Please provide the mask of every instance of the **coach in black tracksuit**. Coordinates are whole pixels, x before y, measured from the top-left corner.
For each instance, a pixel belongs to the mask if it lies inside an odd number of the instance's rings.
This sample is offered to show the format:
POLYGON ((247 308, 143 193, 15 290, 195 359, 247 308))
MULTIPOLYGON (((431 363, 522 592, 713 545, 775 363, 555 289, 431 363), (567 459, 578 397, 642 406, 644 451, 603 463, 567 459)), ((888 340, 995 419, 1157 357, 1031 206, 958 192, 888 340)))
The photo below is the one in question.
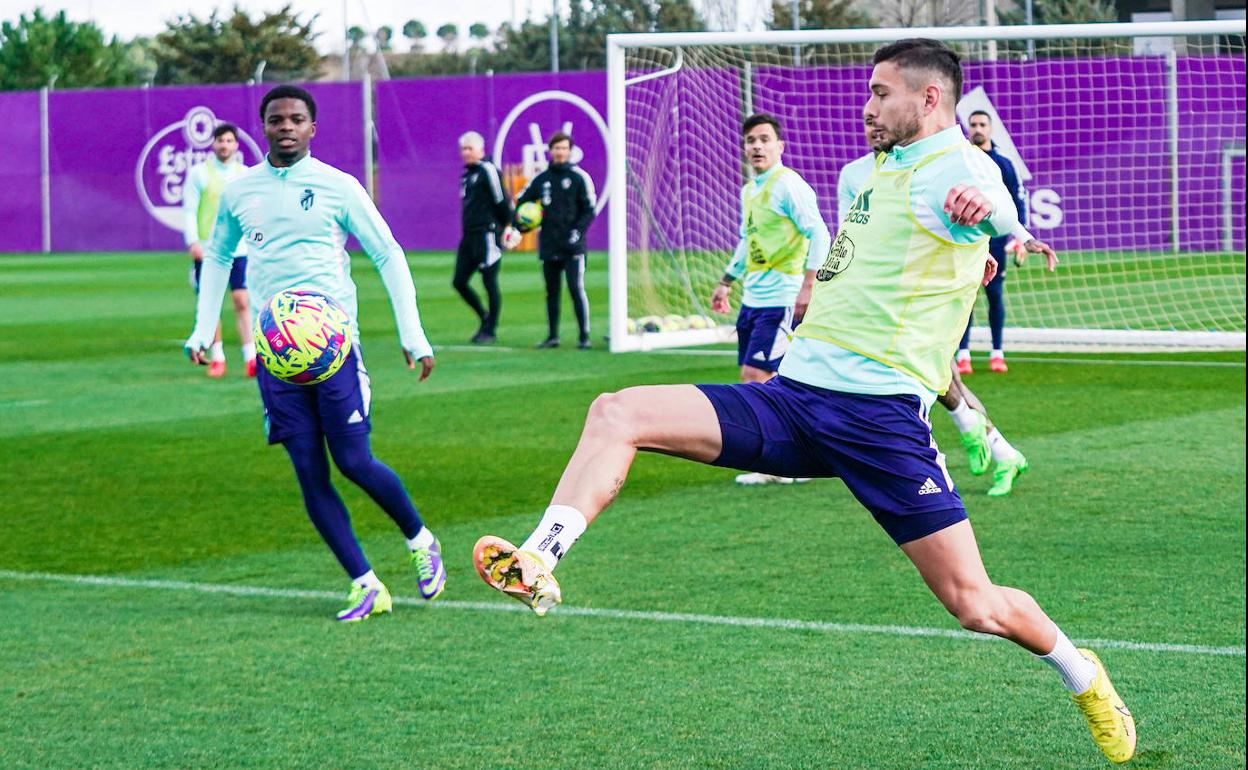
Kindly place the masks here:
POLYGON ((501 304, 498 277, 501 266, 500 234, 511 218, 512 212, 508 196, 504 192, 499 171, 489 158, 485 157, 483 136, 476 132, 468 132, 460 138, 460 150, 465 167, 461 180, 462 214, 462 234, 457 253, 453 286, 478 317, 480 324, 477 332, 470 340, 476 344, 494 343, 501 304), (480 270, 488 301, 488 311, 469 284, 471 275, 480 270))
POLYGON ((553 348, 559 346, 560 276, 565 275, 579 327, 579 348, 590 349, 588 300, 584 288, 584 275, 586 255, 585 234, 595 215, 596 196, 593 183, 588 174, 570 161, 573 144, 571 137, 561 132, 553 135, 548 143, 550 166, 535 177, 517 200, 517 204, 539 200, 544 209, 539 240, 539 252, 545 280, 547 313, 549 328, 548 337, 536 347, 553 348))

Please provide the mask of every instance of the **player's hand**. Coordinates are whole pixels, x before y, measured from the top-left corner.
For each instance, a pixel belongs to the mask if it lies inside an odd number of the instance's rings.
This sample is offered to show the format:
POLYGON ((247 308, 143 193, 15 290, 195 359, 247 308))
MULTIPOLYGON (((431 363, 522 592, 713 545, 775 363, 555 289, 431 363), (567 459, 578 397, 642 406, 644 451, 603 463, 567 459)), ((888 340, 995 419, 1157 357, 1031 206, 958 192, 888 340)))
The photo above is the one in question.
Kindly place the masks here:
POLYGON ((977 188, 965 185, 957 185, 950 190, 946 199, 944 210, 950 217, 952 223, 956 225, 973 226, 978 224, 991 215, 993 208, 991 203, 977 188))
POLYGON ((429 377, 436 364, 435 356, 430 355, 416 359, 410 351, 403 350, 405 361, 409 370, 414 370, 418 359, 421 366, 421 372, 418 381, 423 382, 429 377))
POLYGON ((808 308, 812 294, 812 287, 808 285, 803 285, 799 292, 795 301, 792 325, 794 329, 800 324, 808 308))
POLYGON ((188 251, 191 257, 197 262, 202 260, 204 256, 204 251, 203 246, 197 242, 188 247, 188 251))
POLYGON ((580 231, 576 229, 569 230, 568 241, 568 246, 575 247, 581 242, 581 235, 580 231))
POLYGON ((184 344, 184 352, 193 364, 202 365, 207 365, 209 361, 207 346, 197 341, 192 337, 187 340, 184 344))
POLYGON ((511 251, 519 246, 523 237, 520 231, 516 228, 510 225, 505 227, 502 233, 501 244, 504 250, 511 251))
POLYGON ((1017 253, 1015 261, 1017 265, 1022 265, 1026 253, 1037 253, 1042 254, 1046 257, 1048 272, 1055 272, 1056 265, 1060 262, 1054 249, 1044 242, 1033 238, 1025 243, 1022 250, 1017 253))
POLYGON ((711 297, 711 308, 713 312, 725 314, 730 312, 729 296, 732 288, 721 283, 717 285, 711 297))
POLYGON ((995 258, 989 255, 986 260, 982 285, 987 286, 993 279, 996 276, 999 266, 995 258))

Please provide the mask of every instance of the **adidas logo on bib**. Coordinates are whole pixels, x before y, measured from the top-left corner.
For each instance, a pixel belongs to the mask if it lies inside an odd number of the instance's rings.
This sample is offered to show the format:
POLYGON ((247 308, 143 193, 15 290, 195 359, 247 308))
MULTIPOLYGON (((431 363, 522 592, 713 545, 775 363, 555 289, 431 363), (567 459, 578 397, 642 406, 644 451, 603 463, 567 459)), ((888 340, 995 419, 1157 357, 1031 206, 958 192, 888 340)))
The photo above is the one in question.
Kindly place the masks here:
POLYGON ((929 476, 918 491, 918 495, 925 495, 942 493, 943 489, 939 487, 929 476))

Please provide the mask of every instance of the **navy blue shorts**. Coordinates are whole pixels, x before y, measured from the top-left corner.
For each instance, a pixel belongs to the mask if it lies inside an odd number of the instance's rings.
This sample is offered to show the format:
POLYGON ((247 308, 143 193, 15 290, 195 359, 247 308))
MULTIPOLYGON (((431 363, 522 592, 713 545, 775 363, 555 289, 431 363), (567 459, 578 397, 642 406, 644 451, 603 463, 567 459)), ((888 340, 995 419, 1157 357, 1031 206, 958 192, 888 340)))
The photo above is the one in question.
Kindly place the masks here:
POLYGON ((737 319, 736 326, 738 345, 738 365, 748 365, 761 370, 773 372, 777 371, 789 344, 789 335, 792 330, 792 307, 752 307, 743 305, 737 319))
POLYGON ((369 379, 357 346, 353 345, 341 368, 327 380, 314 385, 296 385, 277 379, 261 366, 257 366, 257 380, 265 412, 265 428, 269 444, 276 444, 301 433, 318 433, 329 436, 368 433, 371 429, 369 414, 371 395, 369 379))
MULTIPOLYGON (((232 291, 237 290, 241 290, 246 288, 246 274, 247 258, 244 256, 234 258, 231 267, 229 278, 229 286, 232 291)), ((198 294, 200 285, 200 279, 202 271, 202 261, 197 260, 193 262, 195 292, 198 294)))
POLYGON ((939 531, 966 518, 965 510, 936 445, 921 401, 913 395, 881 396, 858 395, 823 389, 778 376, 763 384, 697 385, 713 404, 721 426, 723 449, 713 465, 789 477, 839 477, 899 545, 939 531))

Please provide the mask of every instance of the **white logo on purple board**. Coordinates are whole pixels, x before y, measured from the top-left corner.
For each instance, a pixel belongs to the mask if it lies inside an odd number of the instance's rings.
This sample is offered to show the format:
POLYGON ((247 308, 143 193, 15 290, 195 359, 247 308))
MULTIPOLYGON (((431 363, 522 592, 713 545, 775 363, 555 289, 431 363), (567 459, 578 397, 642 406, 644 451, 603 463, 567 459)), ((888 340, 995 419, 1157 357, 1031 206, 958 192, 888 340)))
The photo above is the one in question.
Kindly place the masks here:
MULTIPOLYGON (((508 136, 512 128, 525 111, 537 104, 548 101, 559 101, 568 103, 583 111, 597 129, 601 140, 604 157, 609 147, 609 134, 607 126, 601 115, 590 103, 580 96, 566 91, 549 90, 532 94, 521 101, 512 108, 500 126, 493 152, 494 161, 501 166, 509 158, 505 154, 508 136)), ((529 122, 528 127, 529 141, 522 146, 522 174, 527 179, 532 179, 548 166, 547 149, 542 128, 537 122, 529 122)), ((574 122, 566 119, 559 127, 560 131, 574 137, 576 145, 572 150, 570 161, 579 164, 584 156, 584 134, 578 135, 574 133, 574 122)), ((603 192, 597 199, 595 214, 600 213, 607 201, 609 190, 608 179, 596 180, 596 187, 603 192)))
MULTIPOLYGON (((998 152, 1011 161, 1016 170, 1020 183, 1031 181, 1034 177, 982 85, 977 86, 961 99, 956 108, 957 115, 965 128, 972 112, 981 110, 989 114, 993 124, 992 139, 998 152)), ((1030 192, 1028 203, 1031 225, 1039 229, 1054 229, 1063 222, 1063 212, 1060 206, 1061 197, 1054 189, 1042 188, 1030 192)))
MULTIPOLYGON (((142 148, 135 170, 135 180, 139 197, 145 208, 155 219, 171 229, 181 232, 183 219, 181 209, 184 183, 189 170, 211 156, 212 131, 221 122, 207 106, 197 106, 190 109, 184 118, 157 131, 142 148)), ((257 162, 263 155, 254 140, 240 128, 238 132, 240 161, 249 166, 257 162)))

